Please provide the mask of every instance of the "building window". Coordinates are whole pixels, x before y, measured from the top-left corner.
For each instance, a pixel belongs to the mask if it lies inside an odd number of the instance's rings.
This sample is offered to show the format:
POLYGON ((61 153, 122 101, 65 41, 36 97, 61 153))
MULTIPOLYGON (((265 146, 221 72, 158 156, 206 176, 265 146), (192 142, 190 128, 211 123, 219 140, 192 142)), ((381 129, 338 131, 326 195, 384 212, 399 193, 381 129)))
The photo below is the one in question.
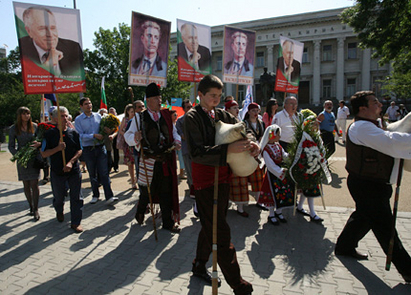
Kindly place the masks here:
POLYGON ((350 97, 355 94, 356 90, 356 78, 349 78, 347 79, 346 96, 349 97, 350 97))
POLYGON ((332 61, 332 45, 324 45, 323 48, 323 61, 332 61))
POLYGON ((348 59, 357 59, 357 43, 353 42, 355 43, 348 43, 348 59))
POLYGON ((264 67, 265 65, 265 63, 264 52, 257 52, 257 67, 264 67))
POLYGON ((330 79, 327 79, 323 80, 323 98, 330 98, 331 96, 331 86, 332 80, 330 79))
POLYGON ((308 52, 308 48, 304 48, 303 53, 302 59, 302 63, 309 63, 308 52))
POLYGON ((217 69, 215 70, 219 71, 222 71, 222 56, 217 56, 217 69))

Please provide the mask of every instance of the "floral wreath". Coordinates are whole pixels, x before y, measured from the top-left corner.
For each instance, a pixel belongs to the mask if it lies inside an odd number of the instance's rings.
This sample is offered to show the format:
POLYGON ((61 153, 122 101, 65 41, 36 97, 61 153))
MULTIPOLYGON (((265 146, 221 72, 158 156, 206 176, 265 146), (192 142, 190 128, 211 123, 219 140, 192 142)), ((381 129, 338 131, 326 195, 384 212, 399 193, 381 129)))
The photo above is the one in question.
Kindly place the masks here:
POLYGON ((319 133, 316 121, 316 114, 308 109, 303 109, 294 122, 295 128, 294 138, 289 147, 289 156, 286 162, 286 166, 290 176, 297 185, 299 189, 311 189, 325 180, 329 183, 332 181, 331 174, 328 168, 328 164, 325 157, 326 151, 319 133))

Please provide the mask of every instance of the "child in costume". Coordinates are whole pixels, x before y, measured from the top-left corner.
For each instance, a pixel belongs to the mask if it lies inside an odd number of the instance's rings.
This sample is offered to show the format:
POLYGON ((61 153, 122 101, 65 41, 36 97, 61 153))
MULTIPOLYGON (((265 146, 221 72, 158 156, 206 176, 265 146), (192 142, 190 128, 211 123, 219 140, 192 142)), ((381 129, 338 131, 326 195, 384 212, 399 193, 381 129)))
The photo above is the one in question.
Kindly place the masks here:
POLYGON ((265 206, 269 208, 269 214, 268 221, 275 225, 279 225, 280 222, 285 223, 287 222, 285 218, 282 214, 282 209, 289 207, 293 208, 294 202, 294 185, 292 181, 286 178, 286 169, 280 166, 284 159, 289 156, 284 150, 279 143, 281 132, 281 128, 277 125, 274 124, 267 127, 264 133, 260 148, 267 170, 263 182, 260 195, 258 200, 258 204, 265 206))

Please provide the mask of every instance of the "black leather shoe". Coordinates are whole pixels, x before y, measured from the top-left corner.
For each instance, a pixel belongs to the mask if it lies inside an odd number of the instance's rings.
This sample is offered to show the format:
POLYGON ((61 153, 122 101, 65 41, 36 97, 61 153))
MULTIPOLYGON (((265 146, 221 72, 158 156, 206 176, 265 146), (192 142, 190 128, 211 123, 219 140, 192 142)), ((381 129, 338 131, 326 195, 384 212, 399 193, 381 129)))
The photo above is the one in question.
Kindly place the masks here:
POLYGON ((59 223, 60 221, 60 223, 64 221, 64 213, 63 212, 61 213, 56 213, 56 217, 58 221, 59 223))
POLYGON ((143 224, 144 220, 144 214, 140 214, 136 212, 135 217, 135 218, 139 225, 143 224))
MULTIPOLYGON (((204 269, 203 271, 193 271, 193 275, 200 278, 204 281, 209 285, 212 285, 212 276, 210 272, 208 270, 204 269)), ((218 277, 218 287, 222 286, 221 285, 221 281, 218 277)))
POLYGON ((310 216, 310 214, 304 209, 303 208, 301 209, 296 208, 297 213, 299 213, 305 216, 310 216))
POLYGON ((173 233, 180 233, 181 231, 180 227, 179 229, 177 225, 174 225, 170 228, 162 227, 167 230, 168 230, 173 233))
POLYGON ((282 213, 279 214, 275 213, 275 218, 281 222, 283 223, 287 223, 287 221, 283 215, 282 214, 282 213))
POLYGON ((336 249, 335 251, 335 255, 340 256, 349 256, 354 258, 358 260, 367 260, 368 258, 368 254, 364 253, 361 253, 354 249, 355 250, 344 252, 345 251, 340 251, 336 249))

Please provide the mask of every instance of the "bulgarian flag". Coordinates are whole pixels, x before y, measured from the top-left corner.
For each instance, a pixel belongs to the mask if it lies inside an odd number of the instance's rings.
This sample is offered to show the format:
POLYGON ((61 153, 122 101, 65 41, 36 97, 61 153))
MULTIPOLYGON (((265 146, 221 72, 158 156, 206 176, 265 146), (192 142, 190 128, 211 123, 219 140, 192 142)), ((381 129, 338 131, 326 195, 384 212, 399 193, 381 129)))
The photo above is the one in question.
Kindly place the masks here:
POLYGON ((107 109, 108 109, 107 105, 107 101, 106 98, 104 85, 105 77, 102 78, 101 89, 101 96, 100 109, 104 108, 107 109))
POLYGON ((193 107, 197 105, 198 104, 200 104, 200 100, 198 95, 195 99, 194 104, 193 102, 193 107))

